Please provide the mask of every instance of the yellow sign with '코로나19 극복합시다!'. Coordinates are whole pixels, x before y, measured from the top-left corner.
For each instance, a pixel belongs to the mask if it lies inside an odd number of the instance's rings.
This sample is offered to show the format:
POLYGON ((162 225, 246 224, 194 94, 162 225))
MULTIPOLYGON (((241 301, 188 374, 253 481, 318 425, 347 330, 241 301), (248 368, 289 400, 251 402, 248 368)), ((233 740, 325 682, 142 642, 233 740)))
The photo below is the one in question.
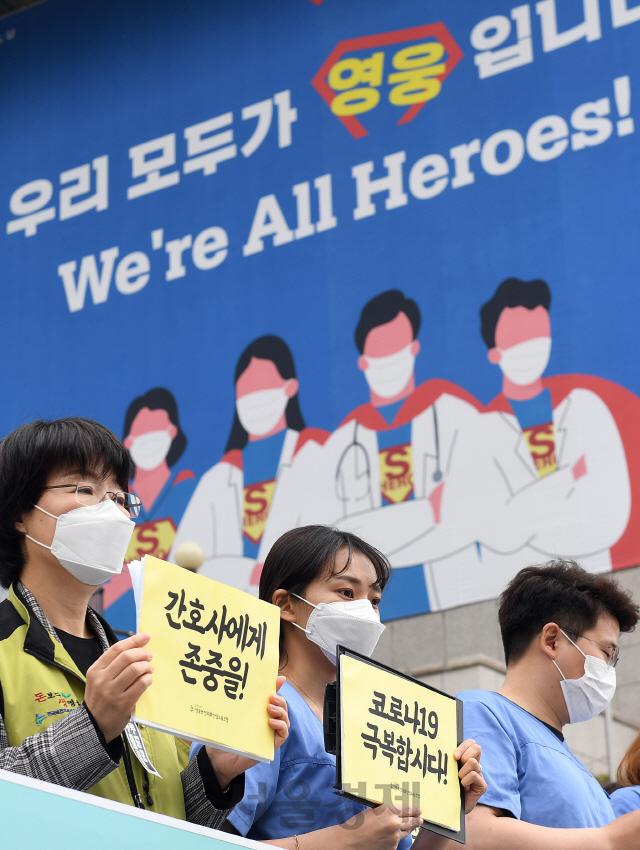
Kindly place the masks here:
POLYGON ((136 598, 138 630, 151 636, 148 647, 153 656, 153 682, 137 703, 134 718, 139 723, 189 739, 264 761, 272 761, 274 754, 274 733, 268 724, 267 708, 269 697, 275 691, 278 668, 280 612, 278 608, 241 591, 150 556, 129 565, 136 598))
POLYGON ((463 829, 462 802, 455 751, 460 741, 460 701, 404 675, 341 648, 339 655, 338 701, 340 744, 338 764, 338 784, 343 792, 376 804, 413 805, 420 807, 425 821, 456 833, 463 829))

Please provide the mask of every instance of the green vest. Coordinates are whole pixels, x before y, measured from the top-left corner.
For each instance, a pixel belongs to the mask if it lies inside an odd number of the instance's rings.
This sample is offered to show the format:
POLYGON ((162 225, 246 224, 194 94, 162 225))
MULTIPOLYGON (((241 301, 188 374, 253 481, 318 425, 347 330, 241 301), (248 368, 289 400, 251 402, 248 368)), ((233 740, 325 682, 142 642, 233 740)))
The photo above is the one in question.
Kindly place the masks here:
MULTIPOLYGON (((8 598, 0 606, 0 681, 3 699, 2 713, 10 746, 18 746, 26 738, 42 731, 83 702, 86 680, 62 645, 54 639, 11 587, 8 598)), ((154 802, 148 807, 143 789, 146 778, 143 768, 132 753, 131 759, 136 786, 145 806, 151 811, 184 820, 186 816, 180 771, 186 766, 188 751, 183 742, 167 734, 151 729, 140 727, 148 755, 163 779, 149 774, 149 793, 154 802)), ((119 766, 97 784, 86 790, 91 794, 134 806, 123 760, 119 766)), ((110 642, 117 640, 107 624, 101 620, 110 642)))

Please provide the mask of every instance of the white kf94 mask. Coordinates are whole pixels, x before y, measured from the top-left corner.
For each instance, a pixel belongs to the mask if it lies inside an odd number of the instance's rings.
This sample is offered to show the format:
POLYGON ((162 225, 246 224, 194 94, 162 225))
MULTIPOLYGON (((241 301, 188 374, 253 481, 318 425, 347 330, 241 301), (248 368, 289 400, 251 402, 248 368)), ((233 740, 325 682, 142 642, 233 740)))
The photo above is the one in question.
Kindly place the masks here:
POLYGON ((250 434, 256 436, 262 436, 267 434, 275 428, 284 413, 290 400, 286 392, 286 387, 255 391, 236 400, 236 408, 239 420, 245 430, 250 434))
POLYGON ((314 604, 292 592, 292 595, 310 605, 314 608, 308 620, 306 629, 294 622, 296 627, 306 632, 307 638, 319 646, 324 654, 332 663, 336 665, 336 645, 342 645, 363 655, 370 656, 386 626, 380 622, 379 617, 368 599, 314 604))
POLYGON ((608 667, 604 659, 585 654, 563 631, 564 635, 585 658, 584 669, 584 675, 577 679, 566 679, 556 662, 551 659, 564 679, 560 682, 569 715, 569 723, 588 721, 602 712, 612 700, 616 689, 616 673, 614 667, 608 667))
POLYGON ((155 469, 164 461, 168 454, 172 444, 173 440, 167 430, 160 430, 146 433, 134 438, 129 451, 132 460, 135 465, 141 469, 147 471, 155 469))
POLYGON ((122 512, 112 500, 108 499, 95 505, 78 507, 57 517, 39 506, 33 506, 57 520, 52 545, 48 546, 30 536, 25 535, 35 543, 50 550, 64 568, 82 583, 89 585, 100 585, 113 576, 121 573, 126 553, 136 524, 122 512))
POLYGON ((365 371, 365 376, 370 389, 381 398, 392 398, 404 390, 412 377, 415 361, 415 355, 411 352, 412 343, 394 354, 383 357, 366 357, 368 365, 365 371))
POLYGON ((527 386, 540 378, 548 365, 551 351, 551 338, 547 336, 531 339, 502 350, 499 365, 504 375, 514 384, 521 386, 527 386))

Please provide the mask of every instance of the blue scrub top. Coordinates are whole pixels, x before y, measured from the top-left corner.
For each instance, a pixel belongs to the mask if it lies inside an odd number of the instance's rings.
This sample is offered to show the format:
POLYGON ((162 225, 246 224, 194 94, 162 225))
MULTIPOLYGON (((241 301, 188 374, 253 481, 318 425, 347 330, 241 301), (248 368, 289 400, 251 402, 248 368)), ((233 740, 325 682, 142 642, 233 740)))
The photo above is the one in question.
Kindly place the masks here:
MULTIPOLYGON (((136 521, 137 526, 153 520, 170 517, 178 527, 198 481, 190 470, 184 470, 179 472, 171 472, 170 476, 151 507, 147 510, 143 506, 136 521), (183 476, 176 485, 176 478, 183 476)), ((129 491, 136 493, 132 484, 129 491)))
POLYGON ((542 722, 509 700, 494 692, 476 690, 462 692, 457 695, 464 703, 464 738, 474 738, 482 747, 482 766, 488 789, 480 800, 481 804, 505 810, 517 818, 530 823, 548 827, 571 828, 601 827, 613 820, 615 816, 609 797, 595 778, 572 753, 566 743, 562 741, 542 722))
MULTIPOLYGON (((278 839, 306 833, 343 823, 368 807, 348 800, 336 794, 333 787, 336 779, 335 756, 325 752, 323 726, 297 691, 287 681, 278 692, 287 700, 290 723, 289 736, 275 755, 272 763, 260 763, 246 771, 245 795, 229 816, 228 820, 242 836, 258 841, 278 839)), ((399 850, 409 850, 413 841, 410 835, 398 844, 399 850)), ((192 745, 191 758, 196 753, 201 745, 192 745)))
POLYGON ((640 809, 640 786, 621 787, 612 793, 610 798, 612 807, 615 815, 617 817, 640 809))

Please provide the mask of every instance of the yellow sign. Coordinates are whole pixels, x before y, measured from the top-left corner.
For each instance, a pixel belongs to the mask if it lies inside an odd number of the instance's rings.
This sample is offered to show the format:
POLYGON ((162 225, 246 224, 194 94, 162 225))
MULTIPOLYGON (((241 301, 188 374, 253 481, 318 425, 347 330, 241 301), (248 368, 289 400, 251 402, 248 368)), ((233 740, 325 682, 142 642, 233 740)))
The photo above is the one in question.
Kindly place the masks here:
POLYGON ((275 690, 279 659, 279 609, 246 593, 147 555, 143 560, 129 565, 136 598, 139 631, 152 635, 148 647, 153 655, 153 683, 139 700, 135 710, 135 721, 178 736, 265 761, 272 761, 274 754, 274 734, 268 724, 267 706, 269 697, 275 690))
POLYGON ((408 678, 347 654, 341 654, 340 659, 339 692, 340 696, 340 781, 343 792, 380 804, 413 804, 421 807, 424 820, 458 833, 461 822, 461 798, 457 763, 453 756, 458 744, 457 701, 408 678))

